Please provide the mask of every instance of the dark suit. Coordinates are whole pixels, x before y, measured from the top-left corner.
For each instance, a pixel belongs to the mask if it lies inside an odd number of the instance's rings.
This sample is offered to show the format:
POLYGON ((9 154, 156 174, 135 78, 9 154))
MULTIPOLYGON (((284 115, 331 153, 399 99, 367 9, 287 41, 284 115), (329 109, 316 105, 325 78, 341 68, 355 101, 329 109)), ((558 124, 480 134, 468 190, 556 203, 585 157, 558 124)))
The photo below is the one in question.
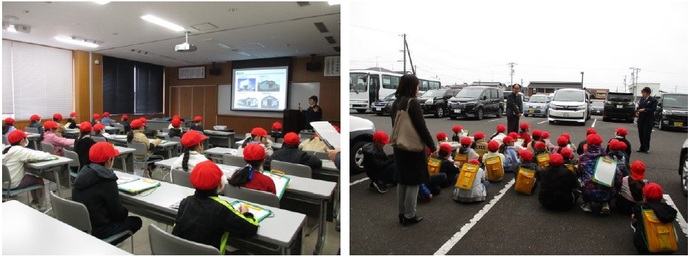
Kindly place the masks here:
POLYGON ((506 114, 507 118, 507 130, 506 134, 512 132, 518 132, 519 126, 519 118, 518 114, 520 114, 523 112, 522 103, 522 99, 517 93, 512 93, 507 96, 506 114))
POLYGON ((641 146, 639 150, 644 152, 649 151, 650 145, 651 135, 654 123, 654 113, 657 107, 657 102, 656 98, 650 96, 646 100, 645 98, 641 98, 638 104, 638 109, 644 109, 644 111, 639 113, 637 122, 639 138, 641 146))

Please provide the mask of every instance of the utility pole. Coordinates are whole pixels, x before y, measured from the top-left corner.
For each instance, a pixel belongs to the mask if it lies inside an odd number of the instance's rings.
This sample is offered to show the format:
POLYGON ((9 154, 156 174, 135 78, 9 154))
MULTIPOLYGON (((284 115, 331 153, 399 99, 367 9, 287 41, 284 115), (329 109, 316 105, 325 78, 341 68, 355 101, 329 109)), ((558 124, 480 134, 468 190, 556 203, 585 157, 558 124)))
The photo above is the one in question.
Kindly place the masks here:
POLYGON ((642 69, 634 67, 633 67, 628 68, 632 70, 632 71, 631 75, 633 76, 632 80, 633 86, 633 93, 634 95, 637 91, 637 87, 639 80, 639 71, 642 69))
POLYGON ((628 75, 624 76, 624 92, 628 91, 627 90, 627 84, 626 79, 627 81, 627 76, 628 75))
POLYGON ((676 84, 674 91, 674 93, 677 93, 678 84, 677 86, 676 84))
POLYGON ((506 64, 510 66, 511 70, 510 74, 511 78, 511 86, 513 85, 513 81, 514 69, 514 65, 517 65, 517 63, 511 62, 510 63, 506 64))
POLYGON ((403 71, 404 71, 403 74, 406 74, 406 45, 407 47, 406 40, 406 34, 401 35, 403 36, 404 45, 403 46, 403 55, 404 59, 403 57, 404 66, 403 71))

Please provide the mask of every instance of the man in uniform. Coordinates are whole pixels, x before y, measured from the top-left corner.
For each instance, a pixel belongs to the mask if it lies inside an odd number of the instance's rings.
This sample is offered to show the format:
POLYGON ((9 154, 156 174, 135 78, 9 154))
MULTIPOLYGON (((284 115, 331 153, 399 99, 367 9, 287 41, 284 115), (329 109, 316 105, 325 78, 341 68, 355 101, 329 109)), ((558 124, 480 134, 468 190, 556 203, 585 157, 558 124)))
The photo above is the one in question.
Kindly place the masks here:
POLYGON ((654 123, 654 113, 656 110, 658 102, 655 98, 650 96, 651 94, 651 90, 649 87, 645 87, 641 92, 642 96, 638 104, 636 115, 638 116, 637 123, 640 143, 641 145, 637 152, 648 153, 650 146, 651 135, 654 123))
POLYGON ((507 126, 508 130, 506 133, 514 132, 518 132, 519 119, 523 112, 522 102, 522 98, 518 94, 521 90, 521 85, 516 83, 512 86, 513 92, 507 96, 506 114, 507 118, 507 126))
POLYGON ((310 105, 306 110, 302 110, 301 105, 299 108, 300 111, 304 112, 306 124, 305 129, 309 130, 313 130, 313 128, 310 123, 316 121, 321 121, 322 117, 322 113, 321 109, 319 105, 317 105, 318 101, 318 97, 314 95, 312 95, 309 99, 309 105, 310 105))

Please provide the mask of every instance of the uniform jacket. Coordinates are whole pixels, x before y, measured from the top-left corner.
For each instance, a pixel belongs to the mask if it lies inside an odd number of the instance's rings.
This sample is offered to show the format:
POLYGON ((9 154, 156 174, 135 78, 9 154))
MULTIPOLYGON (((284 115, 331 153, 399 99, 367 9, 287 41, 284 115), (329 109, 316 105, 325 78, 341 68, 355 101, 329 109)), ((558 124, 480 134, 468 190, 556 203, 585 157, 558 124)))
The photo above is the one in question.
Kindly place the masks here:
MULTIPOLYGON (((412 152, 394 148, 395 170, 395 179, 398 183, 406 185, 416 185, 427 182, 429 178, 427 156, 425 150, 417 152, 412 152)), ((391 119, 393 127, 398 109, 406 109, 409 101, 410 104, 408 113, 411 121, 423 143, 434 153, 437 149, 434 141, 427 128, 419 102, 412 97, 405 97, 397 98, 391 106, 391 119)))
POLYGON ((522 98, 517 94, 513 93, 509 93, 507 97, 506 114, 509 117, 513 117, 523 112, 522 102, 522 98))
POLYGON ((300 149, 295 145, 291 145, 283 144, 282 148, 274 152, 271 157, 271 161, 276 160, 292 163, 301 164, 309 166, 312 170, 318 169, 322 167, 322 162, 319 158, 300 149))
POLYGON ((106 169, 103 165, 92 163, 81 169, 74 183, 72 191, 72 200, 81 203, 85 205, 89 213, 94 235, 102 238, 104 234, 99 234, 101 229, 110 224, 124 220, 128 215, 128 210, 124 208, 120 200, 117 184, 117 177, 113 171, 106 169))
POLYGON ((638 122, 641 120, 643 121, 647 121, 652 122, 654 119, 654 112, 656 111, 658 103, 657 99, 653 97, 649 96, 647 99, 643 98, 640 98, 637 109, 644 109, 644 111, 639 113, 638 122))
POLYGON ((2 159, 3 164, 8 168, 10 175, 10 188, 16 188, 21 182, 21 181, 25 175, 25 171, 24 164, 30 161, 38 160, 47 158, 51 156, 51 154, 41 151, 39 151, 16 145, 15 146, 11 146, 7 153, 3 154, 2 159))
POLYGON ((320 106, 315 104, 316 105, 310 106, 305 110, 304 109, 305 116, 305 120, 308 126, 310 126, 309 123, 315 121, 320 121, 322 120, 322 116, 323 110, 320 106), (318 111, 314 111, 314 107, 318 109, 318 111))

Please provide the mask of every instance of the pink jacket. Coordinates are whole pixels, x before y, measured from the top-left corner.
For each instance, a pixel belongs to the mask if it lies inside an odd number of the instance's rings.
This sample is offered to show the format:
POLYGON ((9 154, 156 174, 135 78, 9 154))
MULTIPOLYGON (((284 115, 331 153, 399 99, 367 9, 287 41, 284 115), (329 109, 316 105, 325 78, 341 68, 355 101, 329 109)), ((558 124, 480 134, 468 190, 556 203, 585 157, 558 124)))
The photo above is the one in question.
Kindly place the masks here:
POLYGON ((55 154, 60 156, 64 156, 63 149, 65 147, 74 146, 74 139, 67 139, 60 137, 59 137, 54 133, 50 131, 46 131, 43 136, 43 142, 47 143, 52 144, 55 150, 55 154))

